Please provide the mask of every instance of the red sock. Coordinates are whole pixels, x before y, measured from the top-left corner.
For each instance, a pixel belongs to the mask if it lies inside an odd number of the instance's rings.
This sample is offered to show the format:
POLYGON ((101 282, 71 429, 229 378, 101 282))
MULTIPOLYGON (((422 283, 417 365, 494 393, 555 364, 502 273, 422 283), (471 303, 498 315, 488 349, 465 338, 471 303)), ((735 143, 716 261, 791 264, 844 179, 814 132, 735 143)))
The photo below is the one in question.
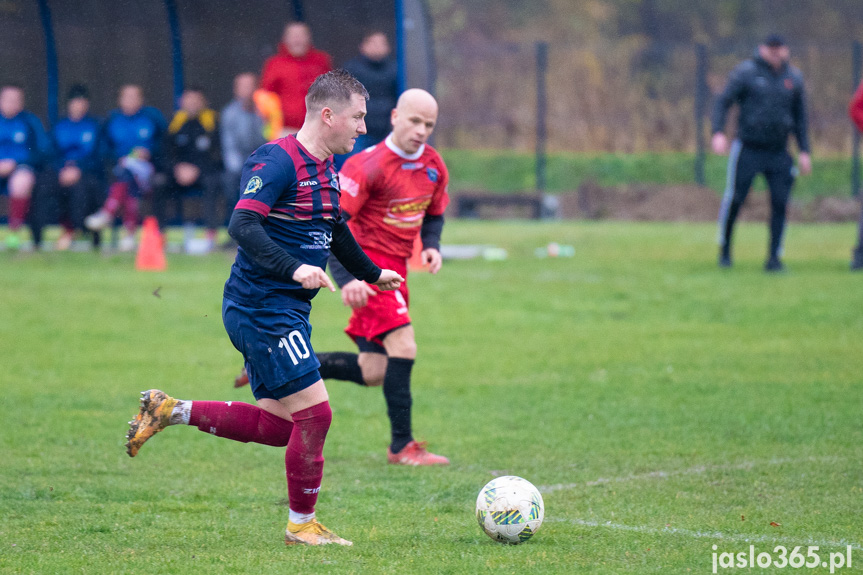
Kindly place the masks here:
POLYGON ((280 447, 287 446, 294 426, 292 422, 278 417, 254 405, 238 402, 192 401, 189 424, 196 426, 202 431, 244 443, 251 442, 280 447))
POLYGON ((313 513, 323 474, 323 449, 326 436, 332 420, 332 413, 329 403, 326 401, 309 408, 293 413, 294 430, 288 443, 285 457, 290 510, 299 513, 313 513))
POLYGON ((123 207, 123 225, 130 234, 134 234, 137 228, 139 212, 139 200, 131 195, 127 195, 123 207))
POLYGON ((11 230, 14 231, 20 228, 24 223, 30 204, 30 197, 10 197, 8 204, 9 215, 8 216, 8 223, 11 230))
POLYGON ((128 184, 125 182, 114 182, 109 188, 108 198, 106 200, 103 209, 110 214, 113 215, 117 212, 121 205, 123 205, 128 195, 128 184))

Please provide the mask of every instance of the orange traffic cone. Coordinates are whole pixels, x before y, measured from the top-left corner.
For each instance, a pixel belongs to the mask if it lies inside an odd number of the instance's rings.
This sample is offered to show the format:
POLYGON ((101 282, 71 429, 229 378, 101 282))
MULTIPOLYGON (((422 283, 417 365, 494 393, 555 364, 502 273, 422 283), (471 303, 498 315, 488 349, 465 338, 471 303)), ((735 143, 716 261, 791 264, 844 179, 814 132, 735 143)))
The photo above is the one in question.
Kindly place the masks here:
POLYGON ((417 236, 414 243, 412 253, 408 263, 409 270, 414 271, 428 271, 428 264, 423 261, 421 253, 422 253, 423 249, 421 238, 417 236))
POLYGON ((136 258, 135 266, 137 270, 144 271, 162 271, 166 269, 166 261, 163 240, 156 218, 151 216, 144 219, 141 239, 136 258))

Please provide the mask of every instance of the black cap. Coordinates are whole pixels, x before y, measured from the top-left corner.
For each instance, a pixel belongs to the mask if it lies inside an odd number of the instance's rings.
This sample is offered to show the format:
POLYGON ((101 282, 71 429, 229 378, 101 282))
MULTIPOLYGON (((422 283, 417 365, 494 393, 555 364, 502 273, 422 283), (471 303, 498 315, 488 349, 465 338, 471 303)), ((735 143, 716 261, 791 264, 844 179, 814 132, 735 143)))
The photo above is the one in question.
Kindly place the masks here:
POLYGON ((774 48, 787 45, 786 44, 784 39, 781 35, 773 33, 768 35, 763 41, 763 45, 774 48))
POLYGON ((84 98, 89 99, 89 92, 86 86, 82 84, 75 84, 70 87, 67 96, 67 100, 70 100, 78 98, 84 98))

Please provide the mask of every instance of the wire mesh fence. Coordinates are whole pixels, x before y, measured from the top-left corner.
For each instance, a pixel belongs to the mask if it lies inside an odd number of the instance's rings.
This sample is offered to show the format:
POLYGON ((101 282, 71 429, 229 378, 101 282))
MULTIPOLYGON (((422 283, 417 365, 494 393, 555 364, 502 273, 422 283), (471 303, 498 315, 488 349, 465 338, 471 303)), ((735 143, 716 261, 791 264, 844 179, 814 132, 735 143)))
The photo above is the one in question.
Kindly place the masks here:
MULTIPOLYGON (((698 137, 709 138, 710 125, 706 118, 700 135, 696 118, 696 89, 700 82, 708 89, 704 115, 709 116, 714 97, 721 91, 733 66, 754 53, 754 46, 738 45, 706 46, 706 69, 699 69, 696 44, 651 44, 629 40, 617 42, 550 44, 547 77, 547 143, 550 150, 627 153, 675 151, 696 152, 698 137)), ((438 144, 447 147, 533 151, 536 146, 537 106, 536 45, 479 41, 441 44, 436 47, 438 74, 437 91, 443 112, 437 134, 438 144)), ((823 155, 851 154, 853 131, 847 116, 847 105, 854 88, 853 41, 832 44, 791 44, 792 63, 802 70, 806 82, 810 135, 815 153, 823 155)), ((734 131, 733 116, 726 129, 734 131)))

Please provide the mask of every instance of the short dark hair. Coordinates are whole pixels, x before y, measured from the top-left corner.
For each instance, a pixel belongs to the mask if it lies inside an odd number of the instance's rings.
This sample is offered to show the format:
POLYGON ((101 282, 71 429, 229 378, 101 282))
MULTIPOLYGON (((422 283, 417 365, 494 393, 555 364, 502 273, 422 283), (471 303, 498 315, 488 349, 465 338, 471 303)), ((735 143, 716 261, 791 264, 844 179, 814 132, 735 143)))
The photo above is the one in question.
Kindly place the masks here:
POLYGON ((376 35, 381 35, 385 37, 389 42, 389 37, 383 30, 376 28, 371 28, 364 31, 362 38, 363 42, 376 35))
POLYGON ((90 98, 88 89, 85 85, 78 83, 72 85, 69 89, 67 93, 67 100, 71 100, 79 98, 89 99, 90 98))
POLYGON ((763 42, 763 45, 774 48, 783 46, 787 45, 784 39, 781 35, 774 33, 767 35, 763 42))
POLYGON ((317 110, 327 107, 343 106, 350 103, 352 95, 357 94, 368 100, 369 95, 364 85, 345 69, 337 69, 318 76, 309 89, 305 98, 307 110, 317 110))

